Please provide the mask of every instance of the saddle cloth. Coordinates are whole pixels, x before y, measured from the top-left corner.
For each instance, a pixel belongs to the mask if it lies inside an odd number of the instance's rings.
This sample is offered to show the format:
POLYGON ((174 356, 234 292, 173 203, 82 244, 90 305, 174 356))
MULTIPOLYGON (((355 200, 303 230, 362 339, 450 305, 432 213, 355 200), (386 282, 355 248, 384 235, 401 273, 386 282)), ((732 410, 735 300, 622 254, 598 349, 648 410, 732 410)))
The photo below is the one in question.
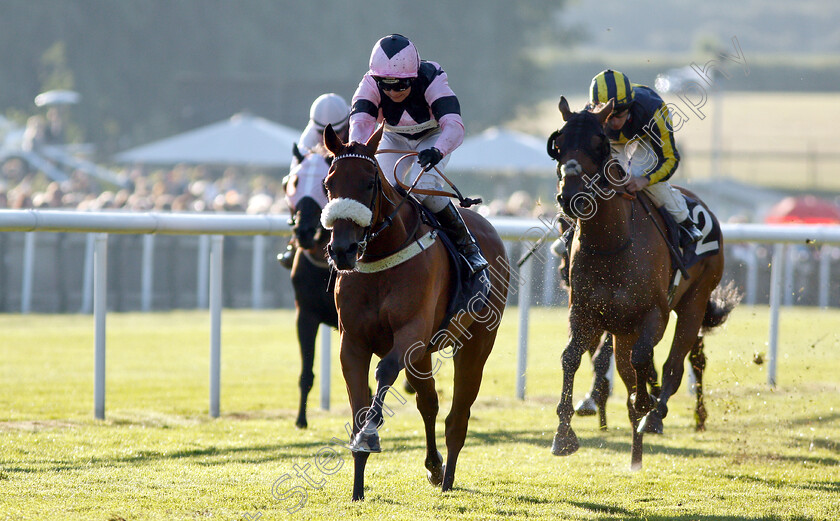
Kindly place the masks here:
MULTIPOLYGON (((719 251, 722 243, 721 229, 719 223, 713 218, 708 210, 692 198, 685 196, 689 214, 704 236, 701 240, 684 248, 680 247, 680 235, 679 226, 671 215, 663 208, 657 208, 666 225, 669 242, 674 246, 674 251, 682 252, 682 263, 687 270, 702 259, 715 254, 719 251)), ((672 259, 672 267, 675 271, 678 265, 676 259, 672 259)))

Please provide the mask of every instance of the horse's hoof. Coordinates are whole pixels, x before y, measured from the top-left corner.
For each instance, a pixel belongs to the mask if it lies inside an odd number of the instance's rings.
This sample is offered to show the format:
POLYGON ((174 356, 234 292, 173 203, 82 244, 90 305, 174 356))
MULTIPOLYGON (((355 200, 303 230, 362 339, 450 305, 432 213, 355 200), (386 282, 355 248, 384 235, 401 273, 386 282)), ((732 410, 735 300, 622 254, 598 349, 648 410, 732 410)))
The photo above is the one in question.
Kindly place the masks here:
POLYGON ((568 428, 567 434, 563 437, 559 432, 555 433, 551 450, 552 454, 556 456, 564 456, 572 454, 579 449, 579 443, 575 434, 571 428, 568 428))
POLYGON ((641 419, 637 428, 637 433, 641 434, 645 433, 656 434, 663 434, 663 422, 661 417, 656 410, 652 410, 641 419))
POLYGON ((381 452, 380 442, 378 434, 374 429, 372 432, 368 432, 363 428, 353 439, 349 445, 350 450, 354 452, 379 453, 381 452))
POLYGON ((435 487, 441 487, 445 470, 445 465, 442 466, 434 472, 427 470, 427 478, 430 484, 435 487))
POLYGON ((595 401, 588 395, 576 405, 575 409, 575 413, 580 416, 591 416, 595 415, 598 411, 598 407, 595 401))
POLYGON ((645 392, 644 394, 638 393, 632 393, 630 396, 630 400, 633 407, 636 412, 643 414, 645 414, 652 410, 654 406, 654 403, 651 399, 650 395, 645 392))
POLYGON ((300 429, 306 429, 308 426, 307 420, 298 418, 295 423, 295 426, 300 429))
POLYGON ((637 462, 631 462, 630 470, 633 472, 637 472, 642 470, 642 465, 641 461, 637 462))
MULTIPOLYGON (((444 481, 441 487, 441 491, 444 493, 448 492, 452 490, 454 486, 454 474, 448 481, 444 478, 444 481)), ((445 464, 443 467, 444 472, 444 476, 445 476, 445 464)))
POLYGON ((703 409, 702 407, 695 411, 694 417, 695 415, 696 431, 705 431, 705 421, 707 417, 707 414, 704 407, 703 409))
POLYGON ((431 461, 428 458, 425 463, 425 466, 427 470, 427 478, 431 485, 437 487, 441 486, 443 479, 443 474, 445 467, 441 453, 437 450, 435 460, 431 461))

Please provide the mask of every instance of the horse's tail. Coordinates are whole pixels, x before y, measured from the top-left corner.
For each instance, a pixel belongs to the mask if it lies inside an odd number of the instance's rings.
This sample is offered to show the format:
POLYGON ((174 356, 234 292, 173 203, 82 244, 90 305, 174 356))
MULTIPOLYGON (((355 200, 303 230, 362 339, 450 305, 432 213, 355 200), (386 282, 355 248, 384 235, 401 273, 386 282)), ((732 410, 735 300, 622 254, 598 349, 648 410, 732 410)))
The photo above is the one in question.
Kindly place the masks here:
POLYGON ((723 324, 726 320, 731 312, 742 299, 742 294, 735 285, 733 281, 731 281, 723 286, 719 285, 713 291, 707 304, 705 314, 702 323, 702 332, 707 332, 723 324))

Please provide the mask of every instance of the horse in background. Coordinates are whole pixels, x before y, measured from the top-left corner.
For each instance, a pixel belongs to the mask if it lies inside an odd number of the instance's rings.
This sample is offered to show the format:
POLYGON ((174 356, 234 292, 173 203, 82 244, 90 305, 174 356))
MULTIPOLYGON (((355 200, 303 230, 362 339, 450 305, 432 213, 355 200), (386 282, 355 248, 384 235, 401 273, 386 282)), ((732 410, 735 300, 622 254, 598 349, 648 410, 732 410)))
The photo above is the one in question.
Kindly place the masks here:
MULTIPOLYGON (((307 400, 314 383, 313 369, 315 352, 315 343, 319 325, 324 324, 334 328, 338 326, 334 297, 334 282, 331 278, 326 249, 331 237, 330 231, 321 226, 320 219, 322 208, 328 203, 323 183, 329 168, 329 160, 317 152, 311 152, 303 156, 295 145, 292 150, 299 162, 291 171, 285 183, 286 201, 290 209, 292 226, 296 250, 290 274, 295 295, 296 327, 301 356, 301 372, 299 380, 300 396, 298 415, 295 423, 298 428, 308 427, 306 414, 307 400)), ((328 374, 321 378, 329 378, 328 374)))
MULTIPOLYGON (((576 219, 577 229, 570 248, 570 338, 562 356, 563 388, 557 411, 559 423, 552 447, 553 455, 569 455, 580 447, 571 425, 573 381, 583 353, 596 345, 605 331, 613 334, 616 367, 628 391, 627 408, 633 431, 630 469, 638 470, 642 467, 643 437, 644 432, 660 432, 668 411, 667 402, 681 385, 685 357, 698 344, 701 328, 707 330, 722 324, 738 301, 737 291, 719 287, 724 267, 722 236, 714 248, 703 240, 697 244, 698 261, 687 268, 688 277, 677 279, 678 272, 673 268, 669 244, 664 236, 665 222, 657 212, 647 213, 652 203, 643 203, 644 193, 628 194, 622 188, 626 174, 612 158, 608 138, 602 129, 613 108, 612 101, 593 111, 571 112, 565 98, 561 98, 559 108, 566 125, 549 139, 550 155, 558 161, 558 202, 566 214, 576 219), (646 386, 652 368, 653 348, 662 339, 672 308, 678 316, 673 343, 663 368, 661 394, 655 401, 646 386), (699 256, 701 243, 707 251, 699 256), (671 281, 679 281, 671 291, 671 281)), ((690 192, 681 190, 699 203, 694 209, 703 217, 704 229, 720 229, 711 211, 690 192)))

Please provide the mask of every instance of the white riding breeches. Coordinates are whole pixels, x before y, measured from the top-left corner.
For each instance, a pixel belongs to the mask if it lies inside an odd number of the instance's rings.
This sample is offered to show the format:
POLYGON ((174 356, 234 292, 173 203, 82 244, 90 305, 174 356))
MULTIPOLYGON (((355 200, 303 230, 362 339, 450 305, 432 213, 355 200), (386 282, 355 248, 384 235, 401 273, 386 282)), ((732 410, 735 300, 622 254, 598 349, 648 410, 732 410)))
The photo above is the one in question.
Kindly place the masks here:
MULTIPOLYGON (((673 216, 678 224, 686 220, 689 216, 686 200, 681 192, 671 186, 668 181, 661 181, 650 185, 643 190, 647 193, 657 207, 664 207, 666 211, 673 216)), ((625 147, 612 145, 617 151, 613 155, 632 176, 644 176, 651 167, 651 156, 644 147, 625 147)))
MULTIPOLYGON (((397 168, 396 173, 402 182, 410 186, 421 172, 416 156, 411 156, 399 161, 406 153, 377 153, 377 159, 386 177, 392 185, 396 185, 395 178, 395 164, 397 168)), ((380 150, 387 149, 418 152, 435 146, 440 134, 439 130, 426 135, 419 139, 410 139, 393 132, 385 131, 379 146, 380 150)), ((418 182, 416 188, 431 190, 444 190, 444 180, 433 169, 424 173, 418 182)), ((447 196, 414 195, 425 206, 435 213, 439 212, 451 202, 447 196)), ((450 155, 446 155, 436 166, 443 171, 448 163, 450 155)))
POLYGON ((666 181, 662 181, 648 186, 644 190, 658 207, 663 207, 673 216, 677 223, 681 223, 689 217, 689 213, 685 199, 681 192, 674 188, 666 181))

